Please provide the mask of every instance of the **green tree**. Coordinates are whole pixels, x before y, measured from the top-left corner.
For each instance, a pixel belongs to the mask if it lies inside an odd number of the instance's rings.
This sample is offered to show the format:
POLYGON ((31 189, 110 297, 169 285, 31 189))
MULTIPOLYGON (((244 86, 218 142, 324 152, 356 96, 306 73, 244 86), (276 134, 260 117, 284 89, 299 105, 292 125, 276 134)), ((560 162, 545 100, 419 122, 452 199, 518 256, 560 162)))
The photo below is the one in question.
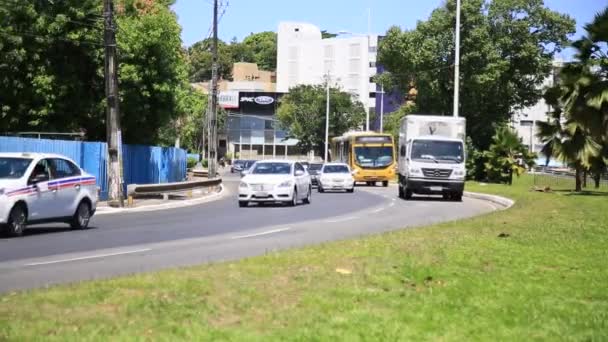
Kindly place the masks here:
POLYGON ((175 1, 149 1, 125 0, 122 4, 124 10, 118 18, 119 30, 117 36, 119 56, 119 85, 121 101, 121 122, 125 143, 153 144, 159 140, 159 129, 179 116, 179 94, 187 84, 187 67, 185 53, 181 47, 181 28, 174 13, 168 7, 175 1))
MULTIPOLYGON (((462 2, 460 76, 460 113, 467 118, 468 135, 472 137, 476 146, 485 150, 489 145, 494 132, 490 128, 506 122, 515 110, 537 103, 542 93, 539 86, 550 71, 553 57, 568 41, 567 36, 575 31, 574 21, 566 15, 555 12, 544 6, 542 0, 468 0, 462 2)), ((408 90, 414 86, 418 91, 416 104, 421 112, 432 114, 452 114, 453 97, 454 32, 455 22, 455 0, 449 0, 433 11, 428 20, 419 22, 415 29, 403 31, 397 27, 390 28, 379 46, 379 63, 386 67, 400 89, 408 90)))
POLYGON ((581 191, 583 183, 583 171, 590 171, 595 179, 596 187, 598 187, 601 174, 605 172, 608 159, 608 52, 606 45, 608 41, 608 7, 596 16, 593 22, 585 26, 587 32, 586 36, 574 42, 573 46, 577 49, 576 60, 566 65, 559 73, 559 83, 554 87, 547 90, 545 96, 547 103, 551 105, 553 110, 547 123, 538 123, 539 135, 544 144, 544 155, 557 157, 576 169, 576 191, 581 191))
POLYGON ((242 60, 245 62, 249 62, 256 63, 260 69, 272 71, 276 70, 277 60, 277 33, 269 31, 263 31, 265 32, 253 33, 243 39, 242 44, 250 54, 246 57, 253 58, 250 60, 242 60))
MULTIPOLYGON (((45 1, 7 1, 0 6, 0 20, 3 24, 0 33, 0 131, 85 131, 89 140, 105 140, 105 101, 103 31, 101 2, 96 0, 65 0, 50 3, 45 1)), ((123 138, 126 143, 155 143, 159 137, 159 128, 169 122, 176 116, 177 94, 187 81, 186 60, 181 48, 180 31, 176 16, 170 9, 174 1, 116 0, 118 29, 116 33, 118 48, 120 106, 123 138)))
MULTIPOLYGON (((290 89, 289 93, 281 98, 277 114, 280 126, 289 131, 289 137, 298 139, 300 148, 304 151, 309 151, 313 150, 322 156, 324 152, 326 107, 326 87, 322 85, 301 85, 290 89)), ((366 114, 363 104, 353 100, 351 95, 336 88, 330 88, 329 137, 339 136, 348 131, 360 127, 364 122, 366 114)))
MULTIPOLYGON (((189 77, 192 82, 201 82, 210 81, 212 74, 212 39, 209 38, 192 45, 188 50, 188 55, 190 63, 189 77)), ((218 73, 219 77, 228 80, 232 78, 232 67, 235 60, 234 59, 233 53, 235 46, 226 44, 226 43, 218 39, 218 65, 219 63, 218 73)))
POLYGON ((514 131, 510 128, 506 126, 501 126, 496 129, 489 150, 483 153, 486 159, 485 168, 488 179, 495 182, 506 182, 510 185, 512 184, 513 174, 519 176, 525 172, 526 168, 534 166, 536 155, 528 151, 528 149, 514 131))
POLYGON ((409 114, 416 113, 417 109, 416 105, 412 103, 406 103, 398 108, 397 111, 390 113, 386 113, 383 124, 384 126, 384 132, 392 134, 394 138, 394 141, 398 141, 399 137, 400 122, 402 118, 409 114))
POLYGON ((41 1, 4 1, 0 7, 0 109, 0 132, 35 131, 73 132, 85 129, 89 138, 105 137, 105 130, 102 126, 104 117, 102 100, 104 95, 102 22, 100 17, 101 11, 101 2, 92 0, 67 0, 51 4, 41 1))

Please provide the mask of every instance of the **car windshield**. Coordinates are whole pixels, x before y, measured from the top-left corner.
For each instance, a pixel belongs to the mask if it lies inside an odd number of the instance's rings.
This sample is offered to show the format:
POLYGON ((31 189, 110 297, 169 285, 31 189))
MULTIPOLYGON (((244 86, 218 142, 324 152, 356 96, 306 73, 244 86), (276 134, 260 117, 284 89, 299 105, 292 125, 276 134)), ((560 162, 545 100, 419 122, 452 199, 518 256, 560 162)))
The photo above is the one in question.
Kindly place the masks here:
POLYGON ((326 165, 323 169, 323 173, 349 173, 349 170, 347 166, 345 165, 326 165))
POLYGON ((463 143, 456 141, 446 141, 424 140, 414 140, 412 144, 411 158, 416 161, 438 163, 461 163, 464 159, 464 155, 463 143))
POLYGON ((383 167, 387 166, 391 164, 393 160, 393 147, 355 147, 355 153, 356 163, 362 167, 383 167))
POLYGON ((32 159, 22 158, 12 158, 0 157, 0 179, 17 179, 22 178, 28 167, 32 161, 32 159))
POLYGON ((278 174, 287 175, 291 173, 291 164, 287 163, 273 162, 266 162, 264 163, 257 163, 253 169, 251 173, 254 174, 278 174))
POLYGON ((318 171, 322 169, 323 165, 324 164, 310 164, 309 169, 309 171, 318 171))

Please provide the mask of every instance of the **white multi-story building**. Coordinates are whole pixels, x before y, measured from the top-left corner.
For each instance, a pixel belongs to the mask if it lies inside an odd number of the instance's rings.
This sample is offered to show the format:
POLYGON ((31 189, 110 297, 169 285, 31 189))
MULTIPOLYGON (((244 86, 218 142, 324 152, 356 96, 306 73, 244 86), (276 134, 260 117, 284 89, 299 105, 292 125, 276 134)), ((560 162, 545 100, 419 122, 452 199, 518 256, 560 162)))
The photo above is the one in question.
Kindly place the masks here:
POLYGON ((304 84, 311 85, 324 84, 327 74, 330 78, 330 84, 336 85, 355 96, 369 110, 373 113, 375 106, 376 85, 371 78, 377 73, 376 64, 378 36, 372 35, 352 35, 323 39, 319 28, 311 24, 291 22, 283 22, 279 24, 278 35, 277 70, 277 92, 288 92, 291 87, 304 84))
MULTIPOLYGON (((537 122, 542 121, 546 122, 548 119, 548 115, 552 108, 546 103, 544 99, 542 99, 534 105, 515 112, 512 118, 512 125, 524 144, 527 145, 530 151, 538 153, 539 155, 543 145, 541 141, 536 135, 538 131, 536 124, 537 122)), ((553 72, 546 78, 541 86, 542 90, 555 85, 556 76, 563 64, 560 60, 553 63, 553 72)))

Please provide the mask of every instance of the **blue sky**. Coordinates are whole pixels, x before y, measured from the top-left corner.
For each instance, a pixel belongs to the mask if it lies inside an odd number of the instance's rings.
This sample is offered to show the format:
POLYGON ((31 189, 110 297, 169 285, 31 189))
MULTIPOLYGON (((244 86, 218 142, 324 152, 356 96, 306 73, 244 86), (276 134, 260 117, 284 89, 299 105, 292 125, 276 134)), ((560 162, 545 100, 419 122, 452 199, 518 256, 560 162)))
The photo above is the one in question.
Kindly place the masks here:
MULTIPOLYGON (((439 6, 444 0, 220 0, 228 4, 219 26, 219 37, 228 42, 233 36, 241 40, 250 33, 264 31, 276 31, 279 21, 298 21, 309 22, 331 32, 345 30, 355 33, 366 33, 368 29, 368 8, 371 9, 371 33, 383 34, 390 26, 395 25, 408 29, 415 27, 417 21, 427 19, 433 9, 439 6)), ((183 29, 182 38, 186 47, 207 37, 212 19, 212 0, 178 0, 173 8, 177 14, 183 29)), ((583 25, 591 20, 607 3, 603 0, 545 0, 545 4, 550 8, 571 15, 577 22, 576 38, 583 34, 583 25)), ((566 52, 564 57, 570 55, 566 52)))

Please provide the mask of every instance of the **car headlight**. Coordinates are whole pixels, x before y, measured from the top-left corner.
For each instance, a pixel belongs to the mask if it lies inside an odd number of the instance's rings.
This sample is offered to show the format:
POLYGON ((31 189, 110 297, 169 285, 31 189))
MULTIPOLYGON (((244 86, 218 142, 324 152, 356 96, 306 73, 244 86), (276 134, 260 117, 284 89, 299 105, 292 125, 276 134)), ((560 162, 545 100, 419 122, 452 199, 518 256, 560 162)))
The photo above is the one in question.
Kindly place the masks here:
POLYGON ((421 170, 418 168, 410 168, 410 173, 415 174, 421 174, 421 170))
POLYGON ((293 184, 292 180, 287 180, 283 182, 278 185, 278 187, 291 187, 293 184))
POLYGON ((240 188, 248 188, 248 184, 245 182, 240 182, 239 187, 240 188))

